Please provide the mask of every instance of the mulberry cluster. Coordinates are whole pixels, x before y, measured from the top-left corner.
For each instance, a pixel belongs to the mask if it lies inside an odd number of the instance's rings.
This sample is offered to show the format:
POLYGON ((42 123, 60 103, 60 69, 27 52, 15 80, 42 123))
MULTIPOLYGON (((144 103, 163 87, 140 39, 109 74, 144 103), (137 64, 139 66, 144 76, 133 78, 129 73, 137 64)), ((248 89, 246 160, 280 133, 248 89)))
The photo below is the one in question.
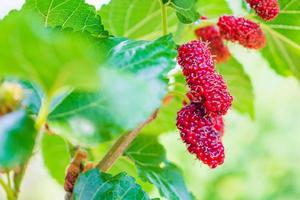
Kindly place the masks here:
POLYGON ((263 20, 268 21, 275 19, 279 13, 280 9, 279 5, 278 0, 246 0, 249 4, 252 9, 254 9, 258 16, 262 18, 263 20))
POLYGON ((195 34, 198 38, 205 42, 208 42, 208 45, 212 54, 213 55, 216 62, 216 63, 220 63, 225 62, 230 58, 230 53, 228 49, 224 43, 220 33, 216 27, 214 26, 209 26, 205 27, 199 28, 195 30, 195 34))
POLYGON ((196 155, 196 157, 213 169, 224 162, 224 146, 223 148, 221 137, 224 133, 224 125, 222 115, 226 114, 232 103, 233 98, 229 93, 226 85, 221 75, 218 74, 215 69, 214 63, 206 42, 196 40, 183 45, 178 50, 178 63, 182 66, 183 72, 190 90, 187 95, 191 102, 191 103, 184 106, 177 114, 177 126, 180 131, 181 137, 186 144, 189 152, 196 155))
POLYGON ((264 47, 266 42, 266 40, 264 34, 259 25, 253 22, 242 17, 227 16, 223 16, 221 17, 220 17, 217 25, 218 25, 221 34, 224 39, 227 40, 234 42, 238 42, 243 46, 247 48, 256 49, 260 49, 264 47))

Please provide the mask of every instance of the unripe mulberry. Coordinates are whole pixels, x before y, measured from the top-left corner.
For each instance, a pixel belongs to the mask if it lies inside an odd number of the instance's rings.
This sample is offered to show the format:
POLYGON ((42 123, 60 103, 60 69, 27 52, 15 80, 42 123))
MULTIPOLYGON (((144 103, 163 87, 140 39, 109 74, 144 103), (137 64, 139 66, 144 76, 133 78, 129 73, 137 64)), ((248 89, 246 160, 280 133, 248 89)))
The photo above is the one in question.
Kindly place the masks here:
POLYGON ((266 42, 265 36, 259 25, 254 22, 251 21, 242 17, 227 16, 223 16, 219 18, 218 24, 220 32, 223 38, 230 41, 234 42, 238 42, 243 46, 247 48, 255 49, 259 49, 264 47, 266 42))
POLYGON ((223 145, 221 141, 220 135, 212 126, 212 122, 210 117, 206 115, 204 110, 201 105, 195 103, 191 103, 180 110, 177 114, 177 121, 176 125, 180 131, 181 138, 186 144, 189 152, 196 155, 199 160, 206 164, 211 168, 214 168, 224 163, 224 149, 223 145))
POLYGON ((280 9, 279 5, 278 0, 245 0, 249 3, 250 7, 254 9, 258 16, 260 16, 263 20, 268 21, 275 19, 279 13, 280 9))
POLYGON ((203 70, 200 70, 196 77, 192 76, 188 76, 186 80, 190 88, 190 90, 187 95, 189 99, 193 102, 201 102, 203 103, 208 114, 213 116, 222 115, 226 114, 229 108, 231 107, 233 99, 228 90, 225 82, 222 76, 214 72, 207 71, 203 70))
POLYGON ((192 74, 192 73, 196 73, 201 69, 214 70, 214 64, 211 53, 207 45, 207 43, 196 40, 187 43, 180 46, 178 50, 178 54, 177 61, 178 59, 178 64, 182 66, 183 70, 183 74, 186 76, 192 74))
POLYGON ((196 29, 195 32, 196 36, 200 39, 205 42, 208 42, 208 45, 210 49, 212 55, 213 55, 216 62, 217 63, 225 62, 230 58, 230 54, 228 49, 225 45, 219 31, 213 26, 206 26, 208 27, 204 27, 196 29))

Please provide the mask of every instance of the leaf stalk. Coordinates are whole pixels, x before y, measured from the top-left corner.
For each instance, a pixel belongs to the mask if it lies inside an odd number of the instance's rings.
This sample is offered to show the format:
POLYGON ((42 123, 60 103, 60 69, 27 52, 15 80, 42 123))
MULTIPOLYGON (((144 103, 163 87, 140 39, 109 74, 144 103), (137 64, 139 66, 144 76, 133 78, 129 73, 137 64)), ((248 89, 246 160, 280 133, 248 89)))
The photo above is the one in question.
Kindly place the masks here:
POLYGON ((158 0, 160 4, 161 12, 162 28, 162 34, 164 35, 168 34, 168 30, 167 15, 167 9, 163 2, 161 1, 163 0, 158 0))

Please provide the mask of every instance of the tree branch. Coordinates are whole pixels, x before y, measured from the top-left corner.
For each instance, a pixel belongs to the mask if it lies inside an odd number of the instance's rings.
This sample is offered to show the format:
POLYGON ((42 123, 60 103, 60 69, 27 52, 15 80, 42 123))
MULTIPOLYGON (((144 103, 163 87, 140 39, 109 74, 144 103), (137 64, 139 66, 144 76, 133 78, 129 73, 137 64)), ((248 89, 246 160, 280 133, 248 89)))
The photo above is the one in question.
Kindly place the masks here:
POLYGON ((102 171, 105 172, 107 172, 115 162, 124 152, 131 143, 136 137, 143 127, 155 119, 157 115, 158 111, 157 109, 146 121, 141 124, 135 129, 131 132, 127 134, 120 137, 108 152, 104 157, 97 165, 96 167, 102 171))

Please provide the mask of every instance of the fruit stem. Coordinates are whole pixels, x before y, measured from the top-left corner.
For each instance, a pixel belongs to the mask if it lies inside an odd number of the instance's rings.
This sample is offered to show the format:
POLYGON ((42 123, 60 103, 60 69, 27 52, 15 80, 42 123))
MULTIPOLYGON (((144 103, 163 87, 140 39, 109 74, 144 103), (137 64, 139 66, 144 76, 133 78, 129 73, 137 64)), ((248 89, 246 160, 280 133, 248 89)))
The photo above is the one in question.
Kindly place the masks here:
POLYGON ((160 4, 161 12, 162 27, 162 31, 163 35, 166 35, 168 32, 167 15, 167 11, 166 7, 162 1, 163 0, 158 0, 160 4))
POLYGON ((156 118, 158 111, 157 109, 146 121, 139 125, 139 126, 129 133, 122 136, 118 139, 112 147, 107 153, 102 160, 95 166, 103 172, 107 172, 112 166, 115 162, 123 153, 131 143, 136 137, 143 127, 148 124, 156 118))

